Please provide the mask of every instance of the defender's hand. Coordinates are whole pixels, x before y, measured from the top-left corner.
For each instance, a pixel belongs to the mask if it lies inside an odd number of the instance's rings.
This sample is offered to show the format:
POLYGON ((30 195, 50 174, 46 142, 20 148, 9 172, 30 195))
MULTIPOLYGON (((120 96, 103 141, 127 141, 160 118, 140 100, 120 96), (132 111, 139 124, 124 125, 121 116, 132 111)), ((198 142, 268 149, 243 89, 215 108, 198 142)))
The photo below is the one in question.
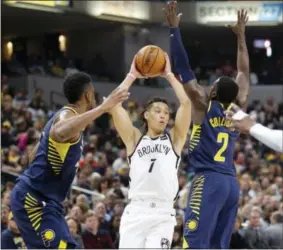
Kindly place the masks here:
POLYGON ((245 27, 248 21, 248 18, 247 11, 243 9, 239 10, 238 9, 237 16, 237 22, 235 24, 231 25, 227 25, 227 27, 231 28, 233 32, 237 35, 244 35, 245 33, 245 27))
POLYGON ((182 15, 182 13, 177 14, 177 1, 172 1, 168 3, 167 3, 164 9, 163 10, 164 13, 169 27, 171 28, 175 28, 179 26, 180 19, 182 15))
POLYGON ((161 77, 165 77, 166 79, 171 73, 172 75, 171 64, 169 57, 167 53, 165 53, 165 56, 166 62, 164 70, 160 75, 161 77))
POLYGON ((251 128, 256 122, 254 117, 248 115, 242 111, 241 110, 237 105, 233 104, 231 110, 225 111, 226 117, 226 119, 232 122, 231 127, 232 128, 233 128, 240 131, 240 132, 248 134, 251 128))
POLYGON ((109 112, 108 111, 119 103, 120 103, 128 99, 129 95, 128 89, 125 89, 117 88, 106 98, 104 98, 102 105, 101 103, 101 107, 105 112, 109 112))

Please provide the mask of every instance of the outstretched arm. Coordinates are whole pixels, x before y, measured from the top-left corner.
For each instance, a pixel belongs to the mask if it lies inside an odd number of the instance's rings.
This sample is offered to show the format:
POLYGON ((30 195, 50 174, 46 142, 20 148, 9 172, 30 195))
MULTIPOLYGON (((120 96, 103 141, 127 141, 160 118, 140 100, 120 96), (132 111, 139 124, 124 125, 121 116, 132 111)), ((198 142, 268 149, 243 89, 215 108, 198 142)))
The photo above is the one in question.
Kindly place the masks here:
POLYGON ((73 112, 67 111, 62 112, 51 128, 50 133, 51 138, 57 142, 65 143, 66 142, 74 142, 79 138, 81 131, 83 131, 87 125, 89 125, 92 121, 96 119, 104 113, 107 112, 114 106, 128 98, 128 94, 127 90, 122 90, 117 88, 106 98, 102 104, 95 108, 89 111, 79 115, 74 114, 73 112))
POLYGON ((245 26, 248 21, 247 11, 242 10, 238 10, 238 18, 237 23, 231 26, 230 26, 234 33, 236 34, 237 38, 237 67, 238 73, 236 79, 236 81, 239 87, 239 91, 237 99, 238 104, 242 107, 246 105, 247 103, 250 87, 250 83, 249 76, 250 72, 249 65, 249 58, 248 51, 246 43, 245 34, 245 26))
MULTIPOLYGON (((134 150, 136 145, 141 136, 141 132, 135 127, 134 127, 126 110, 122 107, 122 103, 120 103, 110 110, 110 114, 111 114, 113 119, 114 125, 118 132, 127 149, 127 152, 129 156, 134 150)), ((132 85, 134 81, 137 77, 141 77, 135 68, 135 57, 134 59, 131 68, 130 72, 126 77, 123 82, 119 85, 118 89, 123 89, 127 91, 132 85)))
POLYGON ((175 77, 171 71, 171 67, 169 58, 167 54, 165 55, 166 59, 166 64, 165 69, 162 75, 164 77, 166 77, 173 89, 179 101, 180 105, 177 111, 173 128, 170 131, 170 136, 171 136, 175 152, 179 155, 180 155, 184 145, 186 141, 188 131, 190 126, 191 120, 191 102, 186 93, 182 85, 175 77))
POLYGON ((240 109, 237 105, 233 105, 231 109, 228 111, 226 111, 227 119, 229 119, 232 123, 232 127, 238 130, 243 133, 249 134, 267 146, 279 152, 283 152, 283 131, 281 130, 273 130, 266 127, 258 123, 256 123, 254 119, 240 109))
POLYGON ((169 3, 168 2, 164 10, 168 24, 170 28, 170 40, 171 52, 174 65, 176 73, 178 74, 186 92, 192 102, 193 106, 196 111, 202 111, 206 110, 208 104, 208 100, 204 88, 198 84, 196 78, 192 69, 191 68, 188 57, 184 48, 179 27, 179 23, 181 14, 177 15, 176 6, 177 5, 176 1, 173 1, 169 3))

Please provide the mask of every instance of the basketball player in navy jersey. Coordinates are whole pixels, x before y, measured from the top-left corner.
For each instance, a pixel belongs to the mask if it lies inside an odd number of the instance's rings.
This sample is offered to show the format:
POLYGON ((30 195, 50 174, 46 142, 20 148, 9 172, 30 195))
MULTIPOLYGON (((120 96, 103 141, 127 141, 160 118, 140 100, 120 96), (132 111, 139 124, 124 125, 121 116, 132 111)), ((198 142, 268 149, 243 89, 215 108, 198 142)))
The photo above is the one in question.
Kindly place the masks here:
POLYGON ((249 88, 249 62, 248 53, 245 40, 245 26, 248 19, 247 14, 244 10, 238 11, 238 22, 230 27, 237 36, 238 48, 237 63, 238 73, 235 81, 228 77, 220 77, 212 86, 209 94, 207 94, 202 86, 198 84, 194 74, 189 64, 189 61, 182 43, 180 31, 178 27, 181 14, 177 15, 176 8, 176 2, 169 2, 164 9, 170 32, 171 51, 176 72, 179 76, 187 94, 191 99, 193 107, 193 128, 190 141, 190 151, 189 166, 194 168, 196 176, 192 184, 189 195, 185 217, 183 247, 196 249, 205 248, 229 248, 229 243, 237 213, 239 194, 239 187, 236 178, 236 173, 233 163, 233 155, 238 133, 229 129, 231 122, 227 120, 224 113, 229 107, 232 102, 236 102, 242 107, 246 104, 249 88))
MULTIPOLYGON (((75 248, 76 244, 71 235, 65 220, 61 203, 63 202, 67 195, 76 173, 76 164, 80 159, 83 147, 82 133, 85 128, 101 115, 120 102, 128 98, 128 94, 126 90, 117 89, 110 94, 99 107, 94 108, 95 102, 94 89, 89 76, 83 73, 76 73, 67 77, 63 84, 63 92, 69 104, 56 113, 47 123, 45 127, 39 142, 34 151, 29 166, 23 174, 19 177, 18 181, 11 194, 11 208, 16 222, 27 247, 31 249, 42 249, 46 248, 57 249, 75 248)), ((129 76, 124 81, 133 81, 129 76)))

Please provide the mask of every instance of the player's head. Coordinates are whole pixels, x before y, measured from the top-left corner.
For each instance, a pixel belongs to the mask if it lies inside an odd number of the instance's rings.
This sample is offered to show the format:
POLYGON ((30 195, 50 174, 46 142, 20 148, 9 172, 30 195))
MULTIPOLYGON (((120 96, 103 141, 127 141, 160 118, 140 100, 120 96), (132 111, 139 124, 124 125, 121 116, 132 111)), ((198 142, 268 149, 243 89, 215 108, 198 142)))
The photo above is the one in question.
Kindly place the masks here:
POLYGON ((213 83, 210 93, 210 98, 213 100, 219 101, 221 103, 225 104, 229 104, 235 101, 238 94, 239 88, 237 84, 233 79, 229 77, 224 76, 219 78, 213 83))
POLYGON ((69 103, 70 104, 79 104, 85 106, 87 110, 91 109, 95 107, 95 97, 94 88, 91 82, 91 78, 88 74, 81 72, 77 72, 79 73, 74 73, 66 77, 63 84, 63 92, 65 96, 69 103))
POLYGON ((170 116, 169 107, 168 102, 164 99, 159 97, 155 97, 148 101, 142 114, 142 117, 145 124, 147 130, 152 129, 156 134, 163 133, 168 123, 170 116))

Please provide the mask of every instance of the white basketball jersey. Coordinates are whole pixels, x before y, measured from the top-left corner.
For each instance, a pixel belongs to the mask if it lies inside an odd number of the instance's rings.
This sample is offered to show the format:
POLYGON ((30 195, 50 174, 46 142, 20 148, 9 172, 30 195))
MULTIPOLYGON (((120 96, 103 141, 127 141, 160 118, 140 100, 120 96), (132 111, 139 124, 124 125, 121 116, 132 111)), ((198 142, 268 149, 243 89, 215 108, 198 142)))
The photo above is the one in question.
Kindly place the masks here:
POLYGON ((130 181, 129 198, 132 199, 136 198, 149 199, 157 199, 170 202, 173 202, 177 194, 179 187, 177 174, 180 158, 175 152, 169 135, 165 134, 157 138, 151 138, 145 134, 138 143, 135 150, 131 156, 129 156, 130 174, 130 181))

